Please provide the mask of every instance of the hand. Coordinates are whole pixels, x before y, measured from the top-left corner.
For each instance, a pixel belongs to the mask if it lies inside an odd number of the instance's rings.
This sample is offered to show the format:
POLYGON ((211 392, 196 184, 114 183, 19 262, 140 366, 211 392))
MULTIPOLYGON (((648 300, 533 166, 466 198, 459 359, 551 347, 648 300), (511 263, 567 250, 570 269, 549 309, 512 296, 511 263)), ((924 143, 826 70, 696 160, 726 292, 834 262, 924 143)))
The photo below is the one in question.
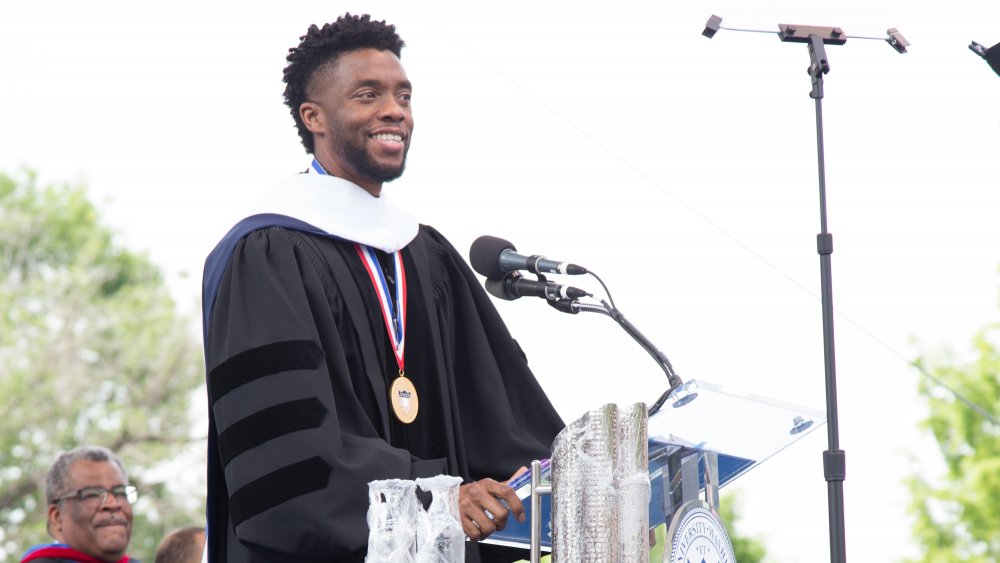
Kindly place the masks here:
POLYGON ((523 522, 526 517, 523 505, 513 489, 507 485, 488 478, 461 486, 459 490, 459 511, 464 531, 471 540, 479 541, 488 537, 497 530, 502 530, 506 527, 508 515, 512 514, 519 522, 523 522), (500 501, 506 502, 506 507, 500 501))

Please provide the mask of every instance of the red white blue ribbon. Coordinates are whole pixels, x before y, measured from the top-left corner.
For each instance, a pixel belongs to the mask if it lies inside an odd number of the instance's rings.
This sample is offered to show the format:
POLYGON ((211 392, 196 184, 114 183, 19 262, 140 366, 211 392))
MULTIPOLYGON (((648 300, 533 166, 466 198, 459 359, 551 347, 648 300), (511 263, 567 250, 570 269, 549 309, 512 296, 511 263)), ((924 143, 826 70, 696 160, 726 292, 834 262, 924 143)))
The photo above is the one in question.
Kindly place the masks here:
MULTIPOLYGON (((384 320, 399 368, 400 375, 404 374, 404 361, 406 310, 406 285, 405 274, 400 251, 392 253, 396 274, 396 308, 390 298, 390 292, 384 274, 372 248, 365 245, 355 244, 356 249, 371 279, 381 306, 384 320)), ((312 170, 321 175, 329 175, 323 166, 314 158, 311 164, 312 170)))
POLYGON ((371 279, 381 306, 383 317, 397 361, 401 376, 404 372, 404 358, 407 297, 405 273, 402 260, 401 253, 397 251, 391 254, 396 272, 396 294, 395 307, 390 297, 390 291, 381 267, 375 255, 374 249, 365 245, 355 244, 356 249, 371 279))

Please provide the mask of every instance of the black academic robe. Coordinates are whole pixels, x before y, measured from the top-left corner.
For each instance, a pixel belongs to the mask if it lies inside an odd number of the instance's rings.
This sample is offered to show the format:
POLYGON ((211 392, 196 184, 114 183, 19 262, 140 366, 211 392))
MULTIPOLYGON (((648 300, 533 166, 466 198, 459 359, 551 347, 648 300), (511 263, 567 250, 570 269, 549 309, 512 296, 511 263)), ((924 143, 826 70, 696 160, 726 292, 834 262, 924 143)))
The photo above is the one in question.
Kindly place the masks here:
MULTIPOLYGON (((392 478, 410 479, 446 473, 471 481, 487 477, 502 480, 533 459, 549 457, 551 442, 564 425, 529 369, 525 357, 470 269, 449 242, 431 227, 421 226, 415 239, 402 250, 408 293, 405 369, 421 400, 417 420, 408 426, 397 422, 388 403, 388 386, 398 373, 376 294, 352 243, 310 232, 308 228, 265 227, 217 248, 206 264, 205 345, 210 411, 209 492, 209 534, 210 562, 317 561, 363 561, 367 540, 368 481, 392 478)), ((467 560, 512 560, 525 554, 468 542, 467 560)))

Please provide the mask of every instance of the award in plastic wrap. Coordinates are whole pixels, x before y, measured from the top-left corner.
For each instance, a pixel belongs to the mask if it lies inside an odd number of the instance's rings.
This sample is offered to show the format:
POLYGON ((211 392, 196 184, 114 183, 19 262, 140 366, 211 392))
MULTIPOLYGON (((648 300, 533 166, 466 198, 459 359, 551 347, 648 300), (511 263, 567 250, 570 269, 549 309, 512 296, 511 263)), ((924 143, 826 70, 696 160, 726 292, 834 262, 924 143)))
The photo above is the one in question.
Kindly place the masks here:
POLYGON ((432 478, 418 478, 415 483, 420 489, 431 494, 432 500, 425 513, 421 514, 420 524, 417 534, 417 546, 416 563, 462 563, 465 559, 465 534, 461 525, 458 504, 459 488, 462 482, 462 478, 445 475, 440 475, 432 478))
POLYGON ((415 563, 418 512, 424 512, 415 492, 416 484, 410 480, 389 479, 369 482, 369 509, 367 517, 369 532, 367 563, 415 563))

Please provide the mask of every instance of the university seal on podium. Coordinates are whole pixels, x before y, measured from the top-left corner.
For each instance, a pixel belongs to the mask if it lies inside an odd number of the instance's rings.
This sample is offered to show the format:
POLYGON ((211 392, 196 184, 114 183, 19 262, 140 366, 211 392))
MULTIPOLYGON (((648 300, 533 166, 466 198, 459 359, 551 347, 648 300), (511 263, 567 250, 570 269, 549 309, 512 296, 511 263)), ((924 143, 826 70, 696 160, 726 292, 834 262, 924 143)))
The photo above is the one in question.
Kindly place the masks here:
POLYGON ((707 504, 699 500, 693 500, 684 504, 672 519, 667 537, 670 544, 668 563, 686 563, 690 562, 707 563, 736 563, 732 546, 724 525, 716 512, 707 504))

